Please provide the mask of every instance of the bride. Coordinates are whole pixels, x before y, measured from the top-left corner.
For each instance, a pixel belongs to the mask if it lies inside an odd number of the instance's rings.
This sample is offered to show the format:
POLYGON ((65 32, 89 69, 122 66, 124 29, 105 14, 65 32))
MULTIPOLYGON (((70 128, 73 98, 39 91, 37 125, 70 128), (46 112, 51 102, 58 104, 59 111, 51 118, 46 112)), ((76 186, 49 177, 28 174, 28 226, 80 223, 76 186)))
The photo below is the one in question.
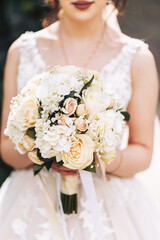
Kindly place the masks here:
MULTIPOLYGON (((104 11, 110 9, 110 4, 114 5, 119 11, 123 10, 126 0, 120 0, 109 1, 103 0, 85 1, 69 0, 48 0, 54 11, 44 22, 45 29, 37 32, 26 32, 10 47, 6 63, 4 81, 4 92, 2 126, 2 142, 1 151, 3 160, 16 169, 2 186, 0 193, 0 235, 2 239, 9 240, 82 240, 111 239, 122 240, 160 240, 160 211, 150 199, 139 182, 135 179, 134 175, 148 168, 151 162, 153 143, 153 130, 158 94, 158 78, 154 59, 146 44, 139 40, 131 38, 125 35, 117 28, 112 27, 112 14, 107 14, 107 19, 104 18, 104 11), (57 193, 57 174, 77 175, 77 171, 73 171, 54 163, 50 172, 43 171, 41 176, 33 176, 31 163, 27 156, 17 154, 10 140, 3 134, 8 116, 10 100, 21 90, 32 76, 47 70, 48 66, 65 65, 73 64, 81 67, 99 70, 104 91, 109 92, 111 88, 120 96, 126 109, 132 116, 128 124, 129 132, 128 145, 117 150, 117 156, 111 164, 105 166, 105 183, 100 172, 93 177, 98 201, 98 209, 100 216, 101 237, 97 237, 83 188, 79 181, 79 205, 78 214, 66 216, 61 215, 57 193), (53 23, 57 13, 60 19, 53 23), (65 223, 67 234, 63 232, 65 223)), ((105 159, 105 154, 100 156, 105 159)))

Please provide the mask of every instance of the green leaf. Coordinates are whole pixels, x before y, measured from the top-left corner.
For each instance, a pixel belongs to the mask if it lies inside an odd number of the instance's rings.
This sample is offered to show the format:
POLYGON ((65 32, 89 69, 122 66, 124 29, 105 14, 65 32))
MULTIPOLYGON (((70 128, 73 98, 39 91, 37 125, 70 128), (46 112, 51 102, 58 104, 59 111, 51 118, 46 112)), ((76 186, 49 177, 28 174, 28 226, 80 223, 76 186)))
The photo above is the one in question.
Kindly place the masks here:
POLYGON ((82 96, 83 90, 87 89, 89 86, 90 88, 90 86, 92 83, 94 79, 94 75, 93 75, 90 81, 85 84, 81 90, 79 94, 81 96, 82 96))
POLYGON ((117 108, 116 112, 120 111, 120 112, 124 109, 122 108, 118 109, 117 108))
POLYGON ((56 162, 61 166, 63 166, 64 162, 62 160, 60 162, 56 162))
POLYGON ((33 169, 34 175, 36 175, 43 169, 44 165, 43 163, 43 165, 33 164, 33 169))
POLYGON ((124 121, 129 121, 130 119, 130 114, 128 112, 124 112, 122 111, 121 113, 124 117, 124 121))
POLYGON ((36 135, 35 128, 29 128, 27 131, 26 136, 27 134, 30 138, 35 139, 36 139, 36 135))
POLYGON ((82 170, 88 171, 94 173, 96 173, 96 167, 95 160, 95 156, 93 153, 93 161, 89 166, 82 170))
POLYGON ((53 163, 53 159, 52 161, 45 163, 45 166, 48 171, 49 171, 53 163))
POLYGON ((38 108, 38 112, 41 116, 41 112, 43 111, 43 108, 41 107, 38 108))
MULTIPOLYGON (((55 117, 56 114, 60 112, 59 110, 57 111, 52 112, 54 113, 49 114, 49 118, 50 120, 55 117)), ((55 124, 54 123, 54 125, 55 125, 55 124)))
POLYGON ((42 103, 38 98, 37 100, 39 101, 39 105, 38 112, 40 115, 41 117, 41 112, 43 111, 42 104, 42 103))

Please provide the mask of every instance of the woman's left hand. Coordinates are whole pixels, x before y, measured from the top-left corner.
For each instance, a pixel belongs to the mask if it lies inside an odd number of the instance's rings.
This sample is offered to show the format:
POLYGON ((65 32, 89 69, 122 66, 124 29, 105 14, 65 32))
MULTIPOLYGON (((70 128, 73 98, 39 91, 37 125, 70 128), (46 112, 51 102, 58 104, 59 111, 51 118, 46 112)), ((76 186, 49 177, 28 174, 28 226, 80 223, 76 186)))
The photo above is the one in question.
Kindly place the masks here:
POLYGON ((78 170, 75 170, 69 169, 63 166, 60 166, 55 160, 52 165, 52 169, 59 173, 63 175, 78 175, 78 170))

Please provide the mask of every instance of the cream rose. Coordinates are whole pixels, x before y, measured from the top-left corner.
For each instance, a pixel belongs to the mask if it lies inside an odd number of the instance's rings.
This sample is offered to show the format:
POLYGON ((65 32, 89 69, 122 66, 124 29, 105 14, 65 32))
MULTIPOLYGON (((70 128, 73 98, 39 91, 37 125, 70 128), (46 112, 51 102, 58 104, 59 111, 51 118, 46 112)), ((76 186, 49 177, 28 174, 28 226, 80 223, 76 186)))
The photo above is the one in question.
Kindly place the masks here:
POLYGON ((37 76, 35 77, 29 81, 28 82, 26 86, 21 90, 21 95, 26 96, 33 95, 31 96, 36 96, 37 90, 41 83, 41 78, 37 78, 39 77, 37 76))
POLYGON ((24 147, 22 143, 18 142, 16 145, 17 149, 20 154, 25 154, 26 153, 26 149, 24 147))
POLYGON ((112 152, 106 153, 102 153, 101 156, 101 160, 107 164, 108 164, 113 161, 116 157, 116 152, 114 151, 112 152))
POLYGON ((44 162, 40 160, 37 156, 37 149, 34 150, 28 153, 28 156, 31 161, 36 164, 40 165, 44 164, 44 162))
POLYGON ((75 125, 77 129, 78 130, 83 131, 83 132, 87 130, 88 129, 88 125, 87 120, 82 117, 80 117, 75 120, 75 125))
POLYGON ((71 115, 75 113, 77 106, 77 101, 73 98, 67 98, 64 103, 63 113, 64 112, 66 114, 71 115))
POLYGON ((90 116, 94 116, 97 112, 101 112, 108 108, 108 107, 110 104, 110 97, 104 92, 99 89, 100 88, 95 87, 91 87, 84 91, 83 92, 83 100, 86 105, 88 109, 89 113, 90 116))
POLYGON ((39 104, 38 100, 36 98, 32 97, 25 97, 16 114, 15 115, 15 123, 19 129, 23 131, 29 129, 27 128, 31 128, 35 126, 36 120, 40 117, 38 112, 39 104))
POLYGON ((24 136, 22 142, 23 140, 23 145, 24 147, 28 152, 33 150, 35 146, 35 140, 27 135, 24 136))
POLYGON ((90 137, 84 134, 76 134, 71 140, 71 144, 70 151, 68 152, 63 152, 62 157, 62 161, 64 162, 64 166, 71 169, 83 169, 90 165, 91 164, 93 160, 94 144, 94 143, 90 137))
POLYGON ((79 116, 83 116, 88 114, 89 112, 87 107, 86 104, 79 104, 76 110, 76 114, 79 116))

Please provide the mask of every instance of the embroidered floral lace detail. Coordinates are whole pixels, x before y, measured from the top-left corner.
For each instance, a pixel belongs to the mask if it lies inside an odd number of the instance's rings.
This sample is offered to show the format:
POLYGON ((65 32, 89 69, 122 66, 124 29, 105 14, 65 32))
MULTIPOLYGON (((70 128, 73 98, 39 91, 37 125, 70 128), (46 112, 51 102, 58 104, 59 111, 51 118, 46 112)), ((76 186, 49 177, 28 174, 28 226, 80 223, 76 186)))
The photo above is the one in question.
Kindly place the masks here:
POLYGON ((103 83, 103 88, 105 92, 109 93, 114 91, 115 97, 118 96, 119 101, 120 101, 122 106, 126 106, 124 107, 126 108, 130 100, 132 92, 131 79, 131 63, 134 55, 137 51, 138 49, 142 47, 144 48, 148 48, 148 45, 139 40, 135 39, 130 39, 128 43, 123 47, 121 51, 116 58, 113 59, 110 63, 103 67, 101 72, 100 73, 100 77, 103 83))
POLYGON ((112 176, 110 181, 109 182, 110 185, 116 199, 117 203, 120 207, 126 207, 133 204, 136 204, 136 200, 137 202, 138 200, 137 196, 138 198, 137 191, 138 188, 137 183, 138 185, 137 181, 133 181, 133 179, 131 178, 125 179, 121 179, 121 181, 117 178, 112 176))
MULTIPOLYGON (((84 210, 82 210, 79 214, 79 219, 82 219, 83 221, 83 228, 88 230, 87 231, 89 232, 89 236, 90 236, 89 240, 97 240, 96 233, 95 235, 94 227, 92 223, 92 219, 91 214, 89 210, 88 203, 82 199, 81 198, 80 203, 81 205, 84 210)), ((107 240, 107 236, 113 234, 114 232, 114 231, 111 227, 109 222, 110 220, 107 216, 106 212, 104 210, 104 202, 102 199, 98 204, 99 211, 100 217, 100 223, 102 230, 102 234, 105 240, 106 238, 107 240)))
POLYGON ((20 240, 26 240, 26 236, 27 224, 23 221, 22 220, 17 218, 17 220, 16 218, 12 224, 12 228, 14 232, 14 234, 18 236, 20 240))
POLYGON ((33 77, 35 75, 44 72, 46 67, 44 61, 42 60, 37 48, 36 43, 36 41, 33 36, 34 33, 32 32, 27 32, 21 35, 22 45, 22 46, 20 50, 20 61, 18 69, 17 84, 17 88, 18 94, 22 88, 26 85, 27 81, 33 77))
POLYGON ((44 203, 44 209, 42 206, 42 198, 41 194, 37 196, 36 191, 41 191, 41 189, 38 176, 34 177, 33 174, 32 170, 28 171, 22 171, 21 174, 26 174, 27 177, 32 181, 31 179, 33 178, 35 183, 35 188, 31 188, 27 185, 28 189, 26 189, 24 194, 20 195, 18 207, 18 211, 17 213, 19 217, 20 218, 17 218, 13 219, 12 226, 11 225, 14 234, 12 235, 17 236, 14 240, 27 240, 30 238, 27 236, 32 236, 32 239, 43 240, 51 240, 50 223, 49 225, 48 218, 44 203), (32 229, 33 233, 30 233, 29 230, 34 222, 35 221, 36 221, 33 228, 32 229), (36 192, 34 192, 34 189, 35 189, 36 192), (34 239, 33 237, 34 234, 34 239))

